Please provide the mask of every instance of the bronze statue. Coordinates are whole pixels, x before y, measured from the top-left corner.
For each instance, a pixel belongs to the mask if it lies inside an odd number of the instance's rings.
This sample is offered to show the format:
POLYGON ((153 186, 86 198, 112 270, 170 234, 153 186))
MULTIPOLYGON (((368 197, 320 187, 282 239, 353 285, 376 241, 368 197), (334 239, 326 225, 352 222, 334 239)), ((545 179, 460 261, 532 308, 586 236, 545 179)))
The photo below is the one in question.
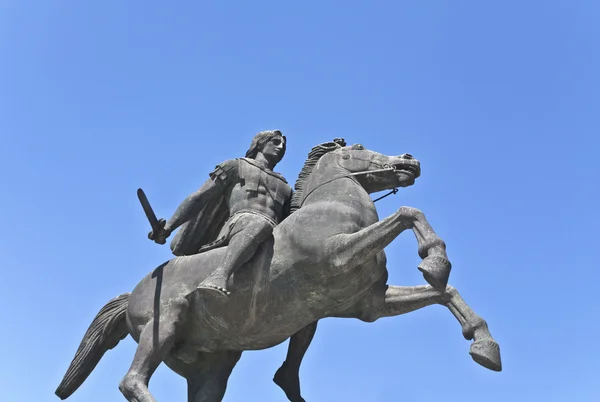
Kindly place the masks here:
MULTIPOLYGON (((445 305, 460 323, 465 339, 472 340, 470 354, 476 362, 491 370, 501 371, 500 350, 488 329, 487 323, 472 310, 455 289, 447 284, 451 267, 443 240, 438 237, 420 210, 403 206, 393 214, 380 220, 369 194, 388 189, 411 186, 420 175, 420 163, 410 155, 389 156, 366 149, 360 143, 349 147, 339 140, 314 147, 296 183, 290 206, 291 214, 274 228, 257 247, 252 256, 224 283, 227 271, 222 262, 230 253, 231 237, 226 230, 221 238, 210 231, 204 233, 190 221, 187 228, 188 234, 203 234, 207 237, 198 243, 197 236, 177 235, 172 244, 175 253, 185 244, 180 255, 162 264, 143 279, 132 292, 122 294, 103 307, 91 324, 56 394, 64 400, 84 382, 105 352, 129 334, 139 343, 132 365, 118 387, 129 402, 155 402, 146 385, 161 361, 187 379, 189 402, 219 402, 224 397, 229 376, 244 350, 259 350, 278 345, 291 337, 287 358, 273 378, 292 402, 304 401, 300 392, 298 372, 304 353, 310 344, 319 320, 328 317, 357 318, 366 322, 407 313, 434 304, 445 305), (403 287, 388 285, 385 249, 401 232, 409 228, 415 233, 422 262, 418 265, 429 285, 403 287), (221 292, 194 291, 200 285, 231 289, 231 296, 223 298, 221 292), (216 241, 203 249, 204 240, 216 241)), ((153 238, 161 242, 180 219, 178 211, 163 230, 154 222, 153 238)), ((228 217, 213 215, 199 220, 218 222, 228 217)), ((281 212, 274 220, 284 219, 284 208, 281 212)))
POLYGON ((286 137, 278 130, 260 132, 255 136, 245 158, 223 161, 210 175, 210 179, 196 192, 186 198, 158 233, 150 232, 149 237, 162 245, 172 232, 184 223, 187 227, 180 231, 172 243, 171 247, 175 255, 190 255, 220 247, 228 246, 224 258, 218 267, 197 288, 221 298, 226 298, 230 293, 227 289, 227 283, 232 273, 251 258, 262 243, 272 236, 273 228, 283 220, 289 213, 292 189, 280 174, 273 172, 274 167, 282 160, 286 150, 286 137), (206 236, 208 231, 219 231, 218 239, 210 243, 206 236), (212 222, 202 222, 211 218, 212 222))

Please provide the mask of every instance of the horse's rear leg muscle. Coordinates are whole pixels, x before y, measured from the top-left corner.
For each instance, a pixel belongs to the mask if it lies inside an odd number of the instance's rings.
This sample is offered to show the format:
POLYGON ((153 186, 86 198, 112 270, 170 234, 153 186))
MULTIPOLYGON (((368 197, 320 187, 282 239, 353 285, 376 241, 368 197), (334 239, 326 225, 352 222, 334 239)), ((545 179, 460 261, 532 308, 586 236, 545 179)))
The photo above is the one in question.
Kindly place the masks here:
POLYGON ((453 287, 449 286, 442 292, 425 284, 424 286, 403 287, 389 286, 386 291, 384 301, 365 314, 361 318, 372 321, 382 317, 389 317, 408 313, 430 305, 437 304, 445 305, 453 314, 461 325, 464 337, 468 340, 474 340, 470 350, 470 354, 476 362, 491 370, 501 371, 501 361, 499 347, 490 333, 486 322, 471 309, 453 287))
POLYGON ((148 384, 151 376, 173 346, 175 340, 176 328, 188 310, 188 303, 186 299, 182 298, 178 301, 173 300, 155 314, 153 319, 149 320, 141 332, 137 348, 132 365, 118 387, 129 402, 156 402, 148 389, 148 384))
POLYGON ((282 365, 277 371, 273 379, 276 384, 281 387, 286 394, 287 398, 292 402, 305 402, 301 396, 299 380, 299 371, 302 360, 313 339, 317 326, 317 321, 300 330, 290 338, 286 359, 282 365))
POLYGON ((229 377, 233 369, 241 357, 242 352, 234 351, 223 351, 214 353, 202 353, 196 363, 189 365, 190 370, 185 370, 190 373, 186 375, 188 386, 188 402, 220 402, 224 397, 229 377))

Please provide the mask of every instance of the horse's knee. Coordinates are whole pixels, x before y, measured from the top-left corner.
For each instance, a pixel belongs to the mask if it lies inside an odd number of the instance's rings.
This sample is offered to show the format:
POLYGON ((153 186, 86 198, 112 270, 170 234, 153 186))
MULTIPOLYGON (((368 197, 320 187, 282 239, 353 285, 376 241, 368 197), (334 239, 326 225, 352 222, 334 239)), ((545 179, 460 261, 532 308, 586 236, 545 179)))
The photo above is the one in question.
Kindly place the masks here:
POLYGON ((423 212, 419 209, 407 206, 404 206, 400 207, 398 212, 403 216, 407 218, 409 218, 413 220, 417 220, 425 217, 423 212))

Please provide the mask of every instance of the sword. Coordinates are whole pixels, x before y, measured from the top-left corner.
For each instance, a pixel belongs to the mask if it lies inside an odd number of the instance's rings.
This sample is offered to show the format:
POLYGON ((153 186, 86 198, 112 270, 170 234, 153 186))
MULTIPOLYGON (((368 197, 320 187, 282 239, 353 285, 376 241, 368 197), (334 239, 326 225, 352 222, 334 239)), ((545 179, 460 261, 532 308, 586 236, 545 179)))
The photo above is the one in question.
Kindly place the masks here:
POLYGON ((140 187, 137 191, 137 195, 146 216, 152 228, 152 232, 148 236, 150 239, 155 241, 160 244, 165 244, 166 240, 164 237, 164 226, 166 222, 164 219, 158 220, 143 190, 140 187))

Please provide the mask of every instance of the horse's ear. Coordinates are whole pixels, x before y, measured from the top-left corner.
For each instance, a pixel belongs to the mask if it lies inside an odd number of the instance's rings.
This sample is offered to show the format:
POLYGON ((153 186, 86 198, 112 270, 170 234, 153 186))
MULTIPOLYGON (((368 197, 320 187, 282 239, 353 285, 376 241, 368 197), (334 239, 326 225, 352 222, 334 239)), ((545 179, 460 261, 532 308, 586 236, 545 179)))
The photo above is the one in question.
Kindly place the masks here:
POLYGON ((332 141, 335 143, 341 146, 341 147, 345 147, 346 145, 346 143, 344 139, 342 138, 336 138, 332 141))

